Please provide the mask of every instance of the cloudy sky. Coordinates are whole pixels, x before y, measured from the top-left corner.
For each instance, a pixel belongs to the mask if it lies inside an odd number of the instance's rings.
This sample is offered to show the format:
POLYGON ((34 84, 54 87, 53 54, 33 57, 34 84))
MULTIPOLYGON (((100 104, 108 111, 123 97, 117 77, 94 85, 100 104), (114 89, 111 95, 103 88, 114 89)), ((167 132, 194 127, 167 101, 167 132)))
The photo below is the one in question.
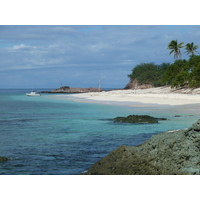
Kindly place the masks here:
MULTIPOLYGON (((172 25, 77 25, 23 25, 2 25, 0 28, 0 54, 1 58, 0 65, 0 88, 58 88, 61 84, 73 87, 98 87, 98 80, 101 79, 101 88, 122 88, 127 84, 129 80, 127 76, 136 65, 145 62, 153 62, 157 64, 164 62, 173 62, 174 58, 169 55, 169 51, 166 47, 170 41, 175 39, 179 42, 189 43, 193 42, 200 47, 200 26, 172 25)), ((182 52, 184 58, 188 58, 183 49, 182 52)))

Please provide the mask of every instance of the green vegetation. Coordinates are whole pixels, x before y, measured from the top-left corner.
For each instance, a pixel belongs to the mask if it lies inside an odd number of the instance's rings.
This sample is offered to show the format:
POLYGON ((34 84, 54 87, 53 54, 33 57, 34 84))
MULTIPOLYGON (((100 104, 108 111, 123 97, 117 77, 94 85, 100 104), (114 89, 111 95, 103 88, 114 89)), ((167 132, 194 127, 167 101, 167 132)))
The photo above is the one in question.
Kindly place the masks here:
POLYGON ((191 56, 194 56, 196 51, 197 54, 199 52, 195 50, 198 48, 198 45, 194 45, 193 41, 192 43, 188 43, 184 46, 183 47, 184 42, 182 42, 178 44, 177 40, 173 40, 168 44, 167 49, 168 49, 172 50, 170 52, 170 56, 173 52, 174 54, 174 59, 176 59, 181 58, 181 54, 182 56, 180 49, 184 47, 185 47, 187 55, 191 54, 191 56))
POLYGON ((177 60, 172 64, 171 64, 165 72, 162 80, 166 85, 170 85, 172 87, 188 87, 193 88, 200 87, 200 56, 198 56, 192 55, 188 61, 184 60, 177 60))
POLYGON ((184 41, 178 44, 177 40, 172 40, 168 45, 167 49, 171 49, 170 54, 174 53, 175 62, 171 64, 167 63, 162 63, 161 65, 157 65, 153 63, 143 63, 138 65, 132 69, 132 73, 127 76, 132 80, 136 80, 141 85, 146 84, 154 86, 152 87, 167 86, 171 86, 172 88, 176 87, 186 87, 195 88, 200 87, 200 56, 195 55, 198 46, 193 43, 188 43, 183 47, 184 41), (183 59, 183 60, 177 58, 181 57, 181 53, 180 49, 185 47, 187 55, 190 55, 190 58, 187 60, 183 59))
POLYGON ((178 44, 177 40, 172 40, 168 45, 167 49, 168 49, 172 50, 170 52, 170 56, 173 52, 174 54, 174 59, 178 59, 180 57, 181 59, 181 53, 180 48, 181 48, 185 47, 183 46, 184 42, 182 42, 178 44))
POLYGON ((132 73, 127 76, 133 80, 137 80, 139 84, 149 84, 153 86, 153 87, 166 86, 171 86, 172 88, 177 87, 175 88, 182 87, 188 87, 193 88, 200 87, 200 56, 192 55, 189 60, 175 60, 174 64, 164 63, 160 64, 162 65, 157 65, 153 63, 143 63, 138 65, 134 68, 132 69, 132 73))
POLYGON ((186 55, 191 54, 191 56, 194 56, 196 51, 197 53, 199 52, 195 50, 199 47, 196 45, 195 46, 193 42, 191 43, 186 44, 185 49, 188 51, 184 52, 188 54, 186 55))
POLYGON ((143 63, 136 66, 136 67, 132 69, 132 74, 130 74, 127 76, 133 80, 136 79, 139 83, 140 84, 149 84, 155 87, 157 87, 165 85, 164 81, 163 83, 162 81, 164 72, 167 70, 170 64, 168 63, 162 63, 161 65, 157 65, 153 63, 143 63))

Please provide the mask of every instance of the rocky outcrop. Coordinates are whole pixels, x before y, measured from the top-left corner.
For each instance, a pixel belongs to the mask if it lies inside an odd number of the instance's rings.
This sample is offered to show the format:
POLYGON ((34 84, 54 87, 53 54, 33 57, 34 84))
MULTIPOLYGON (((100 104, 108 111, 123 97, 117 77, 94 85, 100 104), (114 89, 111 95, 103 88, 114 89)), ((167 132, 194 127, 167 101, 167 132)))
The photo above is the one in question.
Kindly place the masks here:
POLYGON ((3 162, 8 160, 8 158, 0 156, 0 162, 3 162))
POLYGON ((99 92, 103 91, 102 89, 90 87, 91 88, 71 88, 68 86, 65 86, 61 87, 57 89, 55 89, 51 91, 43 91, 40 93, 80 93, 95 92, 99 92))
POLYGON ((154 87, 150 84, 140 84, 137 80, 137 79, 132 80, 134 79, 130 79, 130 82, 123 88, 126 89, 145 89, 154 87))
POLYGON ((194 124, 189 128, 184 130, 172 131, 160 134, 155 135, 151 138, 142 144, 135 147, 125 146, 121 146, 99 161, 94 164, 85 174, 92 175, 176 175, 183 175, 190 174, 188 175, 200 174, 200 119, 198 122, 194 124))
POLYGON ((152 123, 150 124, 154 123, 158 123, 159 120, 168 120, 165 118, 157 118, 147 115, 130 115, 126 117, 117 117, 113 119, 115 121, 113 122, 128 123, 132 123, 141 124, 152 123))

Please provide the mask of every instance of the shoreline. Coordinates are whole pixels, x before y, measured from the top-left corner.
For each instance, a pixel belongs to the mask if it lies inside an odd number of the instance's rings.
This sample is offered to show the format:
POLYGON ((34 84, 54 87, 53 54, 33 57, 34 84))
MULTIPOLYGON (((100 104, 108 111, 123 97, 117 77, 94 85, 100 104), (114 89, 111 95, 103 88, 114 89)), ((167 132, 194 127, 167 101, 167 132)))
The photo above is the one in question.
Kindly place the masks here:
POLYGON ((168 105, 172 106, 183 105, 200 104, 200 94, 198 93, 186 93, 187 91, 186 90, 179 92, 168 87, 160 87, 158 88, 141 89, 135 90, 130 89, 128 90, 117 90, 98 92, 81 93, 81 94, 56 95, 56 98, 65 99, 70 99, 76 101, 90 103, 115 104, 134 106, 161 105, 163 105, 161 106, 168 105))
POLYGON ((163 133, 153 135, 152 137, 141 144, 136 146, 131 146, 121 145, 106 156, 101 159, 93 164, 86 173, 82 173, 82 175, 200 175, 199 156, 199 143, 196 142, 199 141, 200 137, 199 133, 200 129, 200 120, 199 120, 188 128, 179 130, 172 131, 168 131, 163 133))

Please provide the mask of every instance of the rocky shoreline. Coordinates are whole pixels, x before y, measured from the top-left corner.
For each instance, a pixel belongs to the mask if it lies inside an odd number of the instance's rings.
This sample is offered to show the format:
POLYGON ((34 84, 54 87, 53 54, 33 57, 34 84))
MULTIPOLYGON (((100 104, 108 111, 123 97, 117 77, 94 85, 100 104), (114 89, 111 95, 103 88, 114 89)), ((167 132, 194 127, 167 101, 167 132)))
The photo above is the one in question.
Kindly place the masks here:
POLYGON ((196 175, 200 175, 200 119, 189 128, 184 130, 170 131, 163 133, 155 135, 144 143, 134 147, 126 146, 123 145, 118 148, 102 159, 94 164, 89 169, 84 175, 196 175))
POLYGON ((92 88, 94 87, 86 88, 71 88, 68 86, 62 86, 64 87, 60 87, 60 88, 49 91, 41 91, 41 93, 82 93, 95 92, 99 92, 103 91, 102 89, 98 88, 92 88))

